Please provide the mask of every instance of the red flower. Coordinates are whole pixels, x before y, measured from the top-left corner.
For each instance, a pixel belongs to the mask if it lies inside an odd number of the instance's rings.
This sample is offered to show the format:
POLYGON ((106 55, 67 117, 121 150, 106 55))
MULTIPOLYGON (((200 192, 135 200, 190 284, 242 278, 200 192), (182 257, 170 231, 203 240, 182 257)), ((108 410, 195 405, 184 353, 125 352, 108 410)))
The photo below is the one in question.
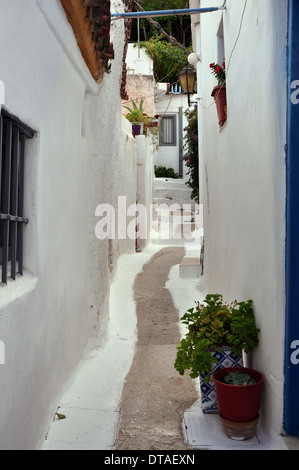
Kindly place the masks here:
POLYGON ((217 63, 214 62, 210 64, 211 73, 217 78, 218 82, 224 84, 225 82, 225 61, 224 59, 222 66, 217 63))

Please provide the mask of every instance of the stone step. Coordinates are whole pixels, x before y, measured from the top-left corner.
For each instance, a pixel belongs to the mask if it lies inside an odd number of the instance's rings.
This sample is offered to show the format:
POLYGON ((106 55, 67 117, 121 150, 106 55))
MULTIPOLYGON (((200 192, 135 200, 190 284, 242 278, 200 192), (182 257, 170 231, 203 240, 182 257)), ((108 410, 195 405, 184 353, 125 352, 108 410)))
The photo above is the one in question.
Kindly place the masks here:
POLYGON ((196 203, 193 200, 175 199, 171 197, 164 198, 162 197, 154 197, 154 203, 158 205, 158 206, 161 205, 166 204, 167 206, 178 205, 181 209, 185 204, 187 207, 186 209, 190 207, 192 209, 190 210, 195 210, 196 203))
POLYGON ((170 198, 185 201, 190 201, 191 199, 191 191, 187 189, 183 188, 156 188, 158 189, 154 189, 154 198, 170 198))
POLYGON ((179 267, 179 272, 180 278, 185 279, 195 279, 199 277, 200 275, 200 262, 199 258, 184 257, 179 267))
POLYGON ((181 223, 193 223, 195 219, 195 213, 191 208, 187 210, 183 208, 173 208, 176 210, 170 210, 171 206, 165 205, 163 204, 159 206, 158 204, 153 204, 152 209, 153 207, 153 218, 162 220, 163 217, 168 218, 170 222, 181 223))
POLYGON ((154 181, 154 189, 168 188, 177 189, 185 189, 189 190, 189 189, 185 183, 185 181, 181 179, 175 179, 159 178, 155 178, 154 181))
MULTIPOLYGON (((183 224, 190 223, 190 224, 194 223, 194 212, 191 210, 184 210, 182 207, 180 210, 172 211, 170 211, 169 217, 170 221, 183 224)), ((195 228, 192 229, 195 230, 195 228)))
POLYGON ((153 235, 155 235, 155 238, 176 239, 182 239, 189 240, 193 239, 193 233, 196 228, 196 224, 179 224, 165 223, 158 221, 153 221, 152 223, 153 235))

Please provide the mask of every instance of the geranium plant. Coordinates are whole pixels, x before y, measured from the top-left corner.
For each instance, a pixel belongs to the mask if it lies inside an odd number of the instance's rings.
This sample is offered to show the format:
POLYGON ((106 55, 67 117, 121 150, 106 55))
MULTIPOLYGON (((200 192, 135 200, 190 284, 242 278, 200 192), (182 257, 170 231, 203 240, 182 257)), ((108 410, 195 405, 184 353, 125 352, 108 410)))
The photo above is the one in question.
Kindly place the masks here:
POLYGON ((214 62, 210 64, 211 73, 217 78, 219 84, 221 85, 225 85, 226 80, 225 61, 223 61, 222 65, 220 65, 214 62))
POLYGON ((191 378, 196 378, 201 373, 209 382, 212 366, 217 360, 211 351, 221 351, 222 346, 229 346, 236 357, 243 351, 247 353, 257 347, 259 342, 259 334, 260 330, 256 327, 252 300, 240 302, 235 301, 230 304, 225 303, 222 296, 218 294, 209 294, 202 303, 196 302, 196 307, 188 310, 181 319, 182 324, 186 325, 187 329, 187 333, 177 347, 177 354, 174 366, 181 375, 184 375, 185 371, 189 370, 191 378))

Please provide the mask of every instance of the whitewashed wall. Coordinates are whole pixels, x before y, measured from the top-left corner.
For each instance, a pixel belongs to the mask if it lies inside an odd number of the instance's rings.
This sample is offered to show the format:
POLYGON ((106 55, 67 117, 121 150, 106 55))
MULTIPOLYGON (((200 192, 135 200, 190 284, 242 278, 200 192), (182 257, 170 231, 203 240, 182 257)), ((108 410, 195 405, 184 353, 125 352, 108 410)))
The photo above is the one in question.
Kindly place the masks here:
MULTIPOLYGON (((205 237, 204 284, 207 291, 222 293, 227 300, 243 300, 253 298, 258 326, 261 328, 260 345, 250 358, 249 364, 263 372, 265 377, 262 417, 275 432, 280 432, 282 427, 285 290, 284 280, 285 244, 285 162, 286 127, 286 59, 287 1, 276 0, 248 1, 241 26, 244 0, 227 0, 227 12, 204 14, 200 16, 201 25, 196 28, 196 44, 202 60, 198 65, 200 108, 201 112, 199 132, 201 136, 200 167, 201 196, 204 203, 204 227, 205 237), (223 21, 226 64, 230 62, 227 79, 228 121, 220 131, 215 107, 211 93, 216 82, 209 69, 209 64, 217 61, 217 35, 222 17, 223 21)), ((223 5, 221 0, 201 0, 200 7, 223 5)))
POLYGON ((126 240, 109 244, 107 240, 101 241, 95 238, 96 208, 101 202, 116 204, 118 194, 127 194, 129 201, 136 202, 136 146, 131 134, 124 131, 119 93, 124 40, 123 22, 112 25, 111 36, 116 54, 111 75, 106 75, 100 87, 93 81, 79 51, 73 32, 58 0, 27 0, 25 8, 23 0, 3 0, 1 4, 0 27, 0 78, 5 84, 7 110, 16 115, 37 131, 35 138, 29 142, 26 160, 26 177, 25 214, 31 221, 25 229, 25 276, 0 288, 0 339, 5 343, 6 363, 1 367, 0 382, 1 393, 0 414, 0 446, 1 450, 20 449, 33 449, 44 434, 60 390, 76 366, 91 338, 99 341, 104 340, 109 315, 108 306, 109 285, 119 253, 134 250, 134 242, 126 240))
POLYGON ((139 210, 138 217, 138 231, 137 248, 143 250, 149 242, 151 227, 152 208, 153 200, 153 187, 154 173, 153 152, 153 148, 150 137, 145 137, 144 135, 136 136, 137 150, 137 201, 139 210))

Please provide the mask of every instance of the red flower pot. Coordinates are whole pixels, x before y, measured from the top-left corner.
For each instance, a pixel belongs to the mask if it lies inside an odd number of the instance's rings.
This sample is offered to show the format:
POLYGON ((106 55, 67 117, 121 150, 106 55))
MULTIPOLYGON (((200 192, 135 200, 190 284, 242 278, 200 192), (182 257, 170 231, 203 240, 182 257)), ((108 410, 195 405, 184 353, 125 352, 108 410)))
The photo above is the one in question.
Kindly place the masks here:
POLYGON ((248 422, 254 420, 257 416, 259 411, 260 405, 261 388, 264 379, 261 373, 253 369, 243 367, 224 368, 217 371, 213 374, 213 378, 215 385, 219 410, 224 419, 234 422, 248 422), (224 383, 222 380, 229 372, 234 372, 238 370, 249 375, 256 380, 256 383, 249 385, 233 385, 224 383))
POLYGON ((216 104, 219 121, 219 125, 222 127, 226 121, 227 119, 227 108, 226 91, 226 87, 222 85, 219 85, 215 87, 214 88, 211 96, 214 97, 215 102, 216 104))

